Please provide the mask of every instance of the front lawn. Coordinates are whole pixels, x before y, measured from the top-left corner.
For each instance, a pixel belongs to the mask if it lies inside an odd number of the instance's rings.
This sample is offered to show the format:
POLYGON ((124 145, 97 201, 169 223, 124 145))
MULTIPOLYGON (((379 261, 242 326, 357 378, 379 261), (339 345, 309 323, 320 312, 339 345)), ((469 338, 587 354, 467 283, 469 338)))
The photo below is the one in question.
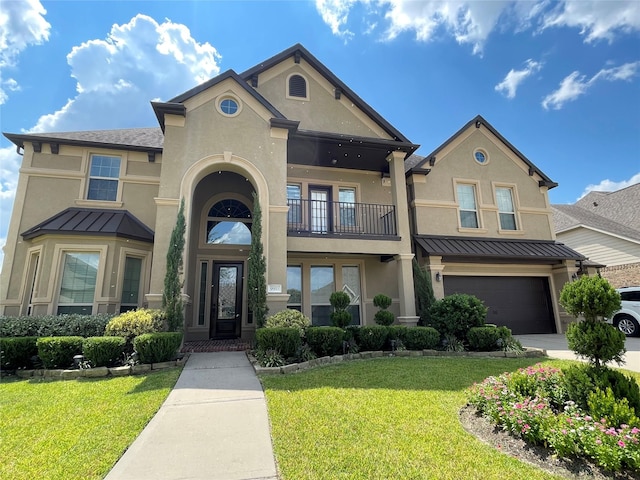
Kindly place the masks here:
MULTIPOLYGON (((324 479, 462 479, 548 479, 559 478, 501 453, 478 440, 463 429, 458 418, 458 411, 467 401, 467 388, 489 376, 535 364, 541 359, 522 358, 508 359, 423 357, 419 358, 384 358, 344 363, 290 375, 262 377, 267 399, 276 456, 283 480, 324 479)), ((566 362, 544 361, 545 365, 566 365, 566 362)))
POLYGON ((0 387, 0 478, 17 480, 24 479, 102 479, 154 415, 177 381, 181 369, 175 368, 145 375, 98 379, 88 379, 64 381, 49 381, 42 379, 23 380, 2 378, 0 387))

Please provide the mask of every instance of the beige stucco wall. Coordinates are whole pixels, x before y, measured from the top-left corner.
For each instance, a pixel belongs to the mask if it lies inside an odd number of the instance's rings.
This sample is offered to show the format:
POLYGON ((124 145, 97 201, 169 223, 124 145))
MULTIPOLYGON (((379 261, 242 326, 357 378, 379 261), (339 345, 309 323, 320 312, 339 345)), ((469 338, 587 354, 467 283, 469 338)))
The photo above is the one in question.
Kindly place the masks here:
POLYGON ((437 154, 435 165, 427 175, 413 175, 410 180, 415 197, 413 208, 415 212, 416 229, 419 234, 480 236, 550 240, 554 238, 546 187, 539 187, 539 175, 529 175, 528 166, 518 158, 489 131, 484 126, 479 129, 472 126, 437 154), (458 205, 456 194, 456 183, 471 183, 476 185, 477 206, 480 225, 478 229, 460 229, 459 222, 458 205), (500 230, 498 212, 495 196, 495 187, 508 187, 513 189, 518 229, 514 231, 500 230), (478 147, 488 154, 488 162, 482 165, 475 161, 473 154, 478 147))
POLYGON ((299 129, 347 134, 370 137, 391 138, 381 128, 359 109, 343 94, 339 100, 335 98, 334 86, 315 70, 303 59, 297 65, 291 57, 259 75, 257 91, 270 101, 273 105, 289 119, 300 121, 299 129), (308 99, 287 97, 288 79, 291 74, 298 74, 306 78, 308 99))

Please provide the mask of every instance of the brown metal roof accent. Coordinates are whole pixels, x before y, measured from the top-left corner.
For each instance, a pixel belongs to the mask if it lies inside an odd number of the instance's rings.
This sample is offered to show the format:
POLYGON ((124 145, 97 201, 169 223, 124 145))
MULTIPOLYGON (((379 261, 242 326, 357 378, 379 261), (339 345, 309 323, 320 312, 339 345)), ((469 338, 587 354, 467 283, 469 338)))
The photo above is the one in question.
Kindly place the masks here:
POLYGON ((113 236, 153 243, 155 233, 145 225, 127 210, 115 210, 80 208, 68 208, 22 233, 22 237, 26 240, 47 234, 113 236))
POLYGON ((439 236, 431 236, 417 235, 413 237, 427 254, 448 257, 476 258, 480 260, 497 259, 520 261, 529 261, 533 260, 546 262, 572 259, 577 260, 585 260, 584 256, 564 245, 555 241, 535 240, 518 240, 487 238, 470 238, 439 236))

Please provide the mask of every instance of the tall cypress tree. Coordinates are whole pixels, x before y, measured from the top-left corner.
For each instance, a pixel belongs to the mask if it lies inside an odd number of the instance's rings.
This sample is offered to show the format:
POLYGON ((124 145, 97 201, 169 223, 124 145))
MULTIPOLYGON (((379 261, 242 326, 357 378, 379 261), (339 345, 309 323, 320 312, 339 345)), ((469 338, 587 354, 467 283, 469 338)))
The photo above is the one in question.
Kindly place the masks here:
POLYGON ((430 317, 429 310, 431 306, 435 301, 434 293, 430 275, 424 268, 420 266, 415 256, 412 263, 413 269, 414 284, 415 290, 416 312, 420 318, 419 321, 419 325, 426 326, 429 324, 430 317))
POLYGON ((266 261, 263 252, 263 245, 261 240, 262 232, 262 226, 261 209, 258 197, 254 191, 253 196, 254 207, 252 214, 252 239, 250 252, 248 260, 248 296, 249 308, 252 313, 254 322, 260 327, 264 326, 268 310, 266 299, 266 261))
POLYGON ((169 331, 177 331, 182 330, 184 321, 183 304, 181 296, 182 283, 179 276, 183 263, 183 254, 185 242, 185 238, 186 224, 184 214, 184 197, 181 202, 176 221, 176 224, 172 232, 166 259, 166 272, 164 282, 163 300, 162 305, 165 312, 169 331))

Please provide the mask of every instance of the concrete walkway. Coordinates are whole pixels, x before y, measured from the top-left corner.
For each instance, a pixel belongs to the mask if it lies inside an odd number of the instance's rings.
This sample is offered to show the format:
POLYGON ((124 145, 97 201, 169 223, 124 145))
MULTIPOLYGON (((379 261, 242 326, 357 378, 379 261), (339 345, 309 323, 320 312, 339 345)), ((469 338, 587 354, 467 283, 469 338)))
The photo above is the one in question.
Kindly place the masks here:
MULTIPOLYGON (((572 351, 568 348, 565 334, 533 334, 531 335, 514 335, 514 338, 520 341, 523 346, 544 349, 549 357, 561 359, 579 360, 572 351)), ((629 337, 626 339, 625 346, 627 351, 623 358, 626 363, 620 366, 614 362, 610 363, 609 366, 614 367, 618 367, 637 372, 640 372, 640 338, 629 337)))
POLYGON ((267 409, 263 390, 244 352, 192 353, 175 386, 158 412, 105 478, 109 480, 277 480, 278 476, 273 453, 267 409))

